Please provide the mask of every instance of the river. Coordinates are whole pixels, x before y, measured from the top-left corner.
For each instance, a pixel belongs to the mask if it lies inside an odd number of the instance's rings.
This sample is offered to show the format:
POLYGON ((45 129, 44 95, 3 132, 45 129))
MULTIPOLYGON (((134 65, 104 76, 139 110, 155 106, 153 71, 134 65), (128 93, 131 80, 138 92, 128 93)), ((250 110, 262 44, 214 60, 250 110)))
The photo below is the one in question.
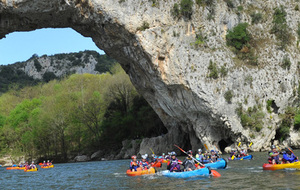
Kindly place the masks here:
MULTIPOLYGON (((300 170, 289 169, 291 170, 263 171, 262 165, 267 159, 267 152, 253 152, 254 159, 250 161, 246 160, 240 161, 229 161, 227 169, 217 170, 222 176, 219 178, 213 178, 173 179, 161 176, 159 172, 155 174, 134 177, 130 177, 125 174, 129 164, 130 160, 103 161, 93 162, 77 163, 55 164, 55 168, 45 169, 41 169, 37 172, 25 172, 21 170, 6 170, 5 167, 0 168, 0 189, 40 189, 44 190, 51 189, 150 189, 154 190, 163 189, 239 189, 300 189, 300 170)), ((300 155, 300 151, 295 151, 295 155, 300 155)), ((160 171, 167 167, 164 163, 160 171)), ((222 157, 227 157, 227 154, 222 157)))

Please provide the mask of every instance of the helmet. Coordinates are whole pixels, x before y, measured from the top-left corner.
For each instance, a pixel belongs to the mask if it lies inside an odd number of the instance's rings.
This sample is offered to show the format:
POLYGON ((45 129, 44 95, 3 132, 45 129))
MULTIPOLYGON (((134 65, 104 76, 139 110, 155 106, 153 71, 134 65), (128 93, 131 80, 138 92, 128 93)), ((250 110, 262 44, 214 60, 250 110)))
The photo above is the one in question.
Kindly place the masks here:
POLYGON ((202 152, 202 149, 198 149, 198 152, 202 152))
POLYGON ((214 152, 214 150, 211 150, 211 152, 214 152))
POLYGON ((192 154, 192 151, 190 150, 186 153, 191 154, 192 154))
POLYGON ((274 145, 272 145, 271 148, 274 149, 277 147, 274 145))
POLYGON ((145 154, 146 158, 148 157, 148 154, 145 154))
POLYGON ((152 157, 155 157, 155 154, 152 154, 152 157))
POLYGON ((146 155, 142 155, 142 159, 146 159, 147 158, 146 155))
POLYGON ((135 159, 136 159, 136 156, 134 155, 130 158, 135 159))
POLYGON ((244 150, 244 147, 240 148, 243 150, 244 150))
POLYGON ((31 162, 34 163, 34 161, 31 162))
POLYGON ((234 147, 233 149, 232 147, 231 151, 235 151, 234 147))
POLYGON ((162 153, 162 155, 165 155, 165 153, 162 153))
POLYGON ((45 163, 47 161, 42 161, 45 163))
POLYGON ((176 154, 173 150, 171 153, 171 156, 176 156, 176 154))

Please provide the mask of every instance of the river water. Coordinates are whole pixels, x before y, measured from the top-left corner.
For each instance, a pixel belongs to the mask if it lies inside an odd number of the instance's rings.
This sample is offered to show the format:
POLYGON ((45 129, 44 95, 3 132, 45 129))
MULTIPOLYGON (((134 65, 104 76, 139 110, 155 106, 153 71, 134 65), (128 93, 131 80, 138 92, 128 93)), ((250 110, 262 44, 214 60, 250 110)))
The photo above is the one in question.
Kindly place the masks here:
MULTIPOLYGON (((263 171, 262 165, 267 159, 267 152, 257 152, 252 154, 255 158, 250 161, 246 160, 240 161, 229 161, 227 169, 217 170, 222 176, 219 178, 211 178, 175 179, 164 177, 159 172, 155 174, 142 176, 130 177, 125 174, 129 164, 130 160, 103 161, 95 162, 76 163, 56 164, 54 168, 46 169, 41 169, 37 172, 25 172, 21 170, 6 170, 5 167, 0 168, 0 189, 40 189, 44 190, 49 189, 149 189, 153 190, 164 189, 241 189, 300 189, 300 170, 293 170, 263 171)), ((166 169, 166 165, 164 163, 163 166, 159 171, 166 169)), ((295 155, 300 155, 300 151, 295 151, 295 155)), ((223 157, 227 157, 225 154, 223 157)))

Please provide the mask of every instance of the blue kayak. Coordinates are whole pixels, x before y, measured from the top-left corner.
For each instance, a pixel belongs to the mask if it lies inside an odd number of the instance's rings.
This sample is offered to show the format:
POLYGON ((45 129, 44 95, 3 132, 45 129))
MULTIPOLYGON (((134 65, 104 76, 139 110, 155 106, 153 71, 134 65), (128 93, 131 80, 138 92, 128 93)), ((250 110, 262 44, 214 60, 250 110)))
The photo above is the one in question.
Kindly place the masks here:
MULTIPOLYGON (((236 156, 233 160, 250 160, 254 157, 251 155, 247 155, 249 156, 240 157, 236 158, 236 156)), ((228 160, 232 160, 232 158, 230 157, 229 156, 228 160)))
POLYGON ((205 164, 206 167, 210 167, 212 169, 225 169, 227 166, 227 161, 225 159, 221 158, 219 158, 216 162, 210 163, 205 164))
POLYGON ((183 178, 198 177, 200 176, 207 177, 211 174, 211 170, 209 168, 205 167, 203 168, 191 171, 181 172, 171 172, 167 170, 163 171, 162 170, 162 175, 167 177, 178 178, 183 178))

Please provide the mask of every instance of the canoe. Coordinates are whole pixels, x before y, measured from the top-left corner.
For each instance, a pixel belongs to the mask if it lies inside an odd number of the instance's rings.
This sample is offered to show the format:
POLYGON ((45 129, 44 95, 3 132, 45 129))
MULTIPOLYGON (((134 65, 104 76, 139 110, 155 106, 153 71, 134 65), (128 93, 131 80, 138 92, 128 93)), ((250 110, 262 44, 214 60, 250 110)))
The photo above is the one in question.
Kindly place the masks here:
POLYGON ((152 166, 153 167, 161 167, 162 165, 162 163, 160 162, 155 162, 157 163, 153 163, 152 166))
POLYGON ((292 163, 280 164, 266 164, 268 163, 263 164, 263 170, 277 170, 289 168, 293 168, 300 169, 300 163, 299 161, 297 162, 292 163))
POLYGON ((225 159, 221 158, 222 159, 218 159, 218 161, 212 163, 208 163, 204 165, 207 167, 210 167, 212 169, 225 169, 227 166, 227 161, 225 159))
MULTIPOLYGON (((254 157, 251 155, 247 155, 249 156, 240 157, 236 158, 236 156, 233 160, 250 160, 254 157)), ((228 160, 232 160, 232 158, 230 157, 229 156, 228 160)))
POLYGON ((168 170, 162 171, 162 175, 167 177, 176 178, 183 178, 200 177, 207 177, 211 174, 211 170, 209 168, 205 167, 203 168, 191 171, 181 172, 171 172, 168 170))
POLYGON ((129 176, 137 176, 150 174, 154 174, 156 172, 154 168, 152 167, 146 170, 142 170, 142 168, 137 168, 137 171, 132 172, 129 168, 126 172, 126 174, 129 176))
POLYGON ((6 170, 15 170, 19 169, 19 167, 7 167, 6 170))
POLYGON ((49 168, 53 168, 54 166, 55 165, 52 165, 48 166, 42 166, 40 167, 46 169, 49 168))
POLYGON ((38 168, 37 167, 33 169, 24 169, 25 172, 33 172, 38 171, 38 168))

